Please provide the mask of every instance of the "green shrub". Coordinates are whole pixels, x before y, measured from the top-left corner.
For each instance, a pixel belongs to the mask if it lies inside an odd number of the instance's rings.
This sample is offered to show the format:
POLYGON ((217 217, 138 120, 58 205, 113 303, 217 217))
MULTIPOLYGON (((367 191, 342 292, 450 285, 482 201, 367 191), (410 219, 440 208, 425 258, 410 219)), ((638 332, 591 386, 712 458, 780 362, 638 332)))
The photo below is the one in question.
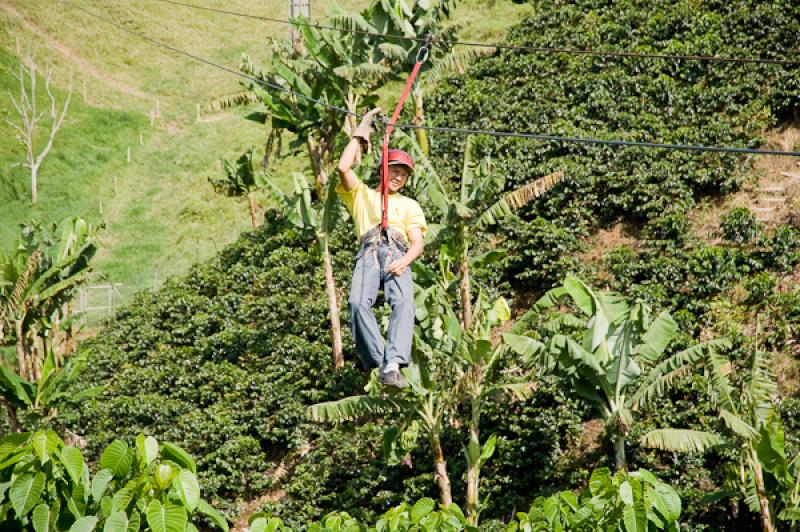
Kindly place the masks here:
POLYGON ((766 243, 770 250, 767 254, 767 259, 770 265, 775 268, 782 271, 789 271, 800 262, 800 228, 794 227, 790 225, 779 225, 774 231, 771 237, 766 243))
POLYGON ((531 221, 517 219, 510 221, 505 226, 509 240, 509 256, 506 263, 505 274, 511 286, 519 290, 530 290, 543 291, 549 289, 567 273, 577 270, 578 262, 575 253, 583 248, 578 232, 539 217, 531 221))
POLYGON ((138 435, 134 449, 122 440, 114 440, 100 455, 97 472, 92 476, 79 448, 66 445, 54 431, 39 431, 35 433, 16 433, 0 441, 0 485, 4 486, 0 500, 0 520, 8 530, 34 529, 38 532, 48 530, 73 532, 98 529, 102 524, 104 530, 139 530, 141 526, 155 532, 171 530, 198 530, 191 522, 193 515, 204 514, 218 528, 228 531, 227 522, 220 513, 200 497, 200 487, 196 475, 196 466, 192 457, 179 447, 167 443, 160 445, 154 438, 138 435))
POLYGON ((645 226, 642 232, 645 240, 652 244, 659 245, 681 247, 687 243, 690 233, 690 222, 684 214, 680 213, 670 213, 650 220, 645 226))
POLYGON ((748 293, 746 303, 750 305, 759 306, 768 301, 778 283, 774 276, 767 272, 760 272, 745 282, 745 289, 748 293))
POLYGON ((721 217, 720 229, 723 237, 727 240, 739 244, 749 244, 755 242, 761 233, 755 214, 745 207, 739 207, 731 210, 721 217))

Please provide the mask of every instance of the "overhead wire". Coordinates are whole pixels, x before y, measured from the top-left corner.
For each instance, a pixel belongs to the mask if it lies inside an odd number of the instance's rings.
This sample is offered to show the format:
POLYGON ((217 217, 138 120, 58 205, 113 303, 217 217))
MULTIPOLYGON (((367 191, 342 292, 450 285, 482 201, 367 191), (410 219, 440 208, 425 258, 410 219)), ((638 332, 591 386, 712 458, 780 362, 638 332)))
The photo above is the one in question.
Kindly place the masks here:
MULTIPOLYGON (((789 151, 719 146, 651 142, 566 136, 532 133, 525 133, 458 127, 435 126, 399 123, 395 127, 406 129, 424 129, 428 131, 493 136, 498 137, 512 137, 552 142, 561 142, 594 145, 602 145, 710 152, 800 157, 800 151, 789 151)), ((259 84, 306 100, 331 110, 359 118, 363 115, 333 104, 303 94, 270 82, 259 79, 162 42, 128 28, 111 19, 99 15, 80 6, 69 0, 60 1, 92 17, 112 25, 130 34, 163 48, 259 84)))
MULTIPOLYGON (((444 45, 478 47, 506 50, 524 51, 529 53, 581 55, 615 58, 636 58, 663 59, 683 61, 733 63, 748 64, 770 64, 790 66, 800 66, 800 59, 790 59, 728 56, 693 54, 674 54, 658 52, 624 51, 588 49, 561 47, 550 47, 515 45, 500 43, 488 43, 452 40, 442 40, 438 43, 444 45)), ((290 25, 302 24, 319 29, 323 29, 387 39, 404 40, 423 43, 427 38, 399 34, 383 33, 314 23, 309 20, 298 19, 295 21, 215 8, 173 0, 155 0, 155 1, 234 16, 274 22, 290 25)))

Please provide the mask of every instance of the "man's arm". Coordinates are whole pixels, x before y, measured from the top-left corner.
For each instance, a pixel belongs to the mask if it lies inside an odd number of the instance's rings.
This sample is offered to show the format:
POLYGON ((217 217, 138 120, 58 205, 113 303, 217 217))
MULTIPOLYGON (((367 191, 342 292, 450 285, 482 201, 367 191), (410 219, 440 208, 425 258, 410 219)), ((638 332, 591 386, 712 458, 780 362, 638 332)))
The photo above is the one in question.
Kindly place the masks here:
POLYGON ((359 183, 359 178, 352 169, 354 163, 357 155, 362 146, 359 138, 353 137, 347 145, 340 158, 337 169, 341 177, 341 183, 346 191, 352 190, 359 183))
POLYGON ((372 121, 375 115, 380 112, 380 108, 375 108, 365 114, 360 123, 353 133, 353 137, 347 145, 340 158, 337 169, 341 176, 344 189, 349 191, 356 187, 359 181, 358 177, 352 169, 361 148, 362 142, 369 145, 372 131, 372 121))
POLYGON ((424 249, 424 239, 422 231, 419 227, 415 227, 409 230, 408 235, 410 242, 410 247, 404 256, 392 262, 387 268, 387 272, 397 276, 402 275, 408 266, 421 255, 424 249))

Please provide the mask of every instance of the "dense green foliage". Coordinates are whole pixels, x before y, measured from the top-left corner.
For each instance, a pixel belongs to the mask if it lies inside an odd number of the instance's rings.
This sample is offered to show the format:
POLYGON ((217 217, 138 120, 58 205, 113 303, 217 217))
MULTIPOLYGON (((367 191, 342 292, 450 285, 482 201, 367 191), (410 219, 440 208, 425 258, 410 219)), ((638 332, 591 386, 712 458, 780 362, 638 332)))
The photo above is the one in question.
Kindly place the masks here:
MULTIPOLYGON (((570 136, 736 146, 758 146, 762 130, 796 107, 797 68, 632 58, 604 58, 580 55, 524 53, 503 50, 493 57, 479 60, 465 75, 439 87, 430 106, 430 115, 437 125, 475 127, 570 136)), ((731 192, 746 175, 742 157, 716 154, 594 146, 515 139, 484 139, 481 151, 493 154, 499 168, 508 175, 512 184, 555 171, 564 171, 571 182, 558 194, 550 194, 538 203, 538 213, 563 226, 594 226, 614 219, 647 220, 694 206, 698 194, 731 192)), ((800 23, 800 8, 785 2, 725 2, 659 1, 585 2, 534 2, 537 14, 515 27, 509 38, 510 43, 535 47, 561 47, 689 54, 782 57, 795 46, 794 35, 800 23)), ((464 140, 461 135, 443 134, 434 138, 434 150, 443 166, 456 175, 453 154, 461 150, 464 140)))
MULTIPOLYGON (((311 250, 310 240, 292 225, 273 218, 264 226, 223 251, 215 261, 196 267, 186 278, 170 280, 158 294, 144 294, 121 314, 103 335, 85 344, 93 369, 87 383, 108 383, 104 396, 87 404, 69 426, 88 437, 93 454, 114 438, 132 438, 141 431, 175 442, 197 456, 199 476, 207 492, 228 502, 252 498, 272 486, 271 472, 282 462, 294 474, 285 489, 287 498, 269 507, 292 521, 339 509, 370 519, 391 505, 432 493, 430 460, 421 452, 411 470, 385 463, 381 452, 382 430, 373 426, 327 430, 306 420, 305 408, 312 403, 359 393, 367 378, 356 370, 349 334, 345 336, 347 367, 332 378, 319 257, 311 250)), ((484 488, 490 494, 488 515, 507 515, 530 497, 532 484, 546 484, 573 474, 571 467, 561 471, 568 439, 576 436, 580 417, 572 404, 550 386, 543 386, 529 402, 491 407, 484 414, 487 432, 498 432, 498 457, 486 465, 484 488), (531 479, 531 483, 518 483, 518 479, 531 479)), ((351 232, 338 235, 335 247, 335 269, 343 278, 349 274, 351 232)), ((446 426, 443 441, 447 456, 458 457, 461 445, 457 430, 446 426)), ((462 466, 453 459, 454 493, 463 493, 462 466)))
POLYGON ((103 527, 105 531, 145 530, 150 532, 185 531, 198 531, 191 521, 193 514, 205 514, 216 527, 228 531, 227 522, 221 514, 201 498, 194 460, 185 451, 171 444, 160 445, 154 438, 138 435, 134 449, 122 440, 115 440, 103 452, 97 464, 98 470, 92 475, 79 447, 67 446, 54 431, 43 431, 16 433, 3 439, 0 448, 0 519, 5 529, 16 530, 87 532, 103 527))
MULTIPOLYGON (((470 523, 458 505, 438 506, 431 498, 424 498, 411 505, 404 503, 392 508, 376 519, 373 525, 361 523, 346 512, 334 512, 308 525, 309 532, 367 532, 378 531, 401 532, 476 532, 480 530, 545 532, 571 530, 591 531, 604 529, 631 532, 654 529, 659 530, 678 531, 681 503, 676 491, 646 470, 631 473, 623 472, 612 475, 606 467, 593 471, 586 488, 579 496, 571 491, 563 491, 548 497, 537 497, 527 512, 518 512, 505 526, 497 523, 479 528, 470 523)), ((293 530, 279 518, 269 515, 255 514, 250 517, 250 529, 254 532, 286 532, 293 530)))
MULTIPOLYGON (((355 368, 352 344, 345 329, 345 369, 335 373, 330 368, 329 334, 320 260, 308 235, 272 215, 263 226, 155 294, 141 294, 101 336, 85 344, 93 370, 85 384, 107 384, 105 396, 89 403, 67 425, 87 438, 93 455, 115 437, 131 440, 139 431, 177 443, 198 457, 198 474, 209 494, 235 512, 233 504, 279 489, 283 495, 263 505, 294 529, 333 510, 346 511, 358 521, 374 523, 390 507, 436 494, 429 450, 419 444, 412 465, 385 461, 381 448, 384 423, 355 427, 312 424, 304 414, 308 405, 361 393, 368 378, 355 368)), ((749 213, 734 211, 723 219, 720 244, 706 243, 693 233, 687 213, 702 197, 734 190, 749 174, 747 163, 737 156, 615 148, 480 138, 476 146, 506 177, 507 189, 554 171, 565 171, 567 180, 475 247, 481 253, 499 241, 511 254, 501 265, 476 269, 473 277, 514 298, 519 310, 571 272, 673 315, 679 331, 666 356, 713 336, 729 336, 732 379, 742 381, 757 313, 770 313, 760 330, 760 348, 780 351, 793 361, 789 346, 797 340, 800 298, 789 273, 800 263, 798 229, 787 225, 760 231, 749 213), (633 223, 636 245, 616 247, 595 262, 582 262, 587 239, 597 229, 620 219, 633 223)), ((438 124, 585 136, 748 146, 758 146, 762 130, 794 110, 798 71, 780 67, 498 52, 440 87, 427 115, 438 124)), ((537 15, 515 29, 510 40, 517 44, 657 50, 685 53, 780 56, 793 49, 800 8, 782 2, 627 2, 536 2, 537 15)), ((581 424, 593 416, 560 389, 556 380, 547 377, 530 400, 509 405, 492 405, 481 415, 481 434, 498 434, 496 454, 482 469, 483 523, 507 522, 538 498, 587 485, 589 471, 612 460, 604 438, 581 424)), ((649 430, 670 426, 713 431, 717 413, 706 399, 702 371, 695 372, 628 426, 630 468, 646 467, 674 485, 685 504, 680 518, 694 528, 752 527, 754 515, 741 503, 736 514, 725 502, 701 500, 726 482, 724 467, 732 458, 723 448, 701 455, 675 455, 640 447, 637 442, 649 430)), ((442 440, 456 501, 462 504, 465 470, 459 455, 466 441, 460 427, 444 426, 442 440)), ((443 134, 432 139, 435 160, 445 180, 459 176, 463 138, 443 134)), ((344 229, 332 235, 331 246, 338 286, 347 286, 354 236, 344 229)), ((783 398, 778 408, 786 413, 786 456, 796 453, 797 398, 783 398)), ((535 331, 545 325, 534 318, 528 325, 535 331)), ((433 271, 434 249, 425 258, 433 271)))

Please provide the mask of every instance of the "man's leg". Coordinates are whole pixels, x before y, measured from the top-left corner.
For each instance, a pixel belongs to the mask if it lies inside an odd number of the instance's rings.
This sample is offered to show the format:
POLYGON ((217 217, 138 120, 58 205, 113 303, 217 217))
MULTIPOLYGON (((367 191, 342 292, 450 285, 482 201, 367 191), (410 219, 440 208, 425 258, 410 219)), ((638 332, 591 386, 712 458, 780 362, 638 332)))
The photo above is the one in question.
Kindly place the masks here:
POLYGON ((388 328, 387 339, 383 368, 385 371, 395 370, 410 363, 410 358, 415 314, 413 285, 411 269, 407 268, 405 272, 398 277, 388 273, 384 277, 384 292, 386 299, 392 310, 388 328))
POLYGON ((376 300, 380 282, 380 270, 373 247, 366 249, 357 260, 353 273, 349 298, 352 331, 356 346, 356 351, 366 369, 382 366, 384 353, 384 341, 379 329, 372 308, 376 300))

